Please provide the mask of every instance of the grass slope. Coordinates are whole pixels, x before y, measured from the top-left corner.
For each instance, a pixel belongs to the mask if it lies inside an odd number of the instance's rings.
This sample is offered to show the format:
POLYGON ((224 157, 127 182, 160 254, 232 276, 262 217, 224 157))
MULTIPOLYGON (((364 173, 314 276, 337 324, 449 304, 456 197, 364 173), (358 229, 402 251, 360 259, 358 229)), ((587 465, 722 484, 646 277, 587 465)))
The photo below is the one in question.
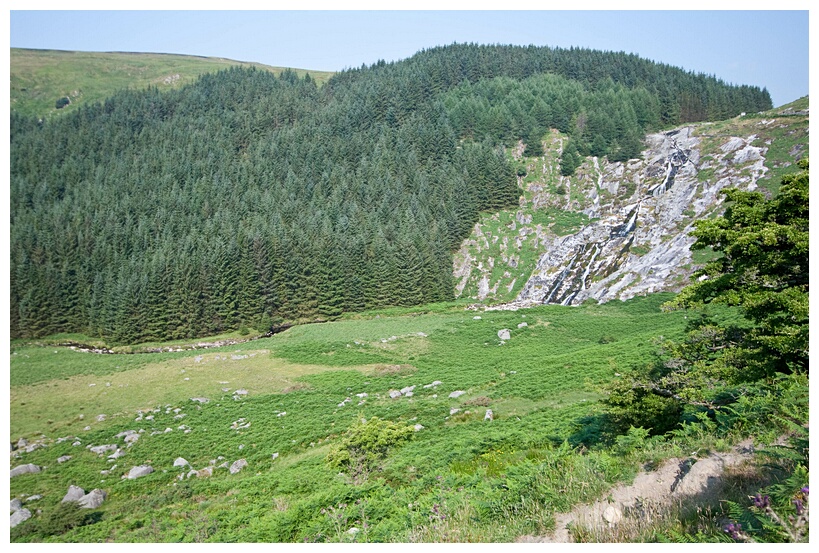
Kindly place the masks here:
MULTIPOLYGON (((10 61, 10 106, 13 111, 26 115, 48 118, 70 112, 85 103, 100 102, 120 89, 155 86, 161 89, 181 86, 194 80, 200 75, 238 65, 253 66, 279 74, 284 68, 227 59, 168 54, 104 52, 84 52, 11 48, 10 61), (55 107, 57 100, 67 96, 72 103, 61 109, 55 107)), ((332 76, 332 72, 310 71, 310 76, 320 84, 325 82, 332 76)), ((294 69, 299 76, 306 74, 306 70, 294 69)))
POLYGON ((553 513, 595 497, 612 483, 633 474, 635 467, 604 454, 576 455, 570 444, 593 430, 599 386, 631 367, 650 362, 658 337, 680 337, 685 323, 684 312, 662 313, 658 306, 670 296, 656 296, 576 308, 546 306, 514 312, 474 312, 454 303, 392 315, 370 313, 339 322, 301 326, 251 343, 201 351, 152 354, 96 355, 53 346, 13 345, 11 360, 11 439, 49 437, 48 446, 23 454, 11 464, 33 463, 47 467, 44 473, 11 478, 11 497, 43 495, 36 505, 43 513, 15 528, 12 541, 44 539, 24 530, 61 516, 57 508, 69 485, 103 489, 109 494, 94 523, 55 534, 45 541, 508 541, 524 533, 540 532, 553 525, 553 513), (423 425, 404 446, 396 447, 367 475, 354 475, 328 465, 327 456, 353 424, 375 417, 408 426, 423 425), (196 469, 247 459, 248 467, 236 475, 218 467, 211 478, 177 478, 188 470, 172 466, 181 455, 196 469), (113 461, 88 451, 87 446, 113 443, 122 446, 125 456, 113 461), (137 480, 120 479, 131 467, 150 464, 155 472, 137 480), (143 431, 139 440, 127 449, 116 434, 125 430, 143 431), (413 395, 392 399, 388 392, 414 385, 413 395), (497 331, 507 328, 512 338, 501 344, 497 331), (494 410, 494 422, 484 422, 486 408, 494 410), (190 400, 203 395, 211 400, 204 405, 190 400), (63 454, 73 457, 63 464, 55 461, 63 454), (453 399, 448 394, 459 389, 466 393, 453 399), (247 395, 231 395, 243 387, 247 395))

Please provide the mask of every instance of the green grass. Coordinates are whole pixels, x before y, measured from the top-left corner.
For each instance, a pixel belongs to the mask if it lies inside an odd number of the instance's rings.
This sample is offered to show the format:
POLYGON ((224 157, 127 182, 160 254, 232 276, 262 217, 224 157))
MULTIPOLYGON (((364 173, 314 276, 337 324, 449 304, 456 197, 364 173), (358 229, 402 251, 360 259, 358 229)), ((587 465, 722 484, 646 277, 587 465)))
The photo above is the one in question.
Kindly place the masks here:
MULTIPOLYGON (((155 86, 161 89, 175 88, 191 82, 202 74, 216 71, 237 65, 258 67, 279 74, 284 68, 226 59, 169 54, 107 52, 83 52, 11 48, 10 59, 10 106, 13 111, 26 115, 48 118, 72 112, 80 105, 102 101, 119 90, 130 88, 139 89, 155 86), (72 103, 61 109, 55 108, 56 100, 67 96, 72 103)), ((331 72, 309 71, 312 78, 322 85, 332 76, 331 72)), ((308 70, 296 69, 298 75, 303 76, 308 70)))
POLYGON ((379 312, 330 323, 305 325, 239 346, 176 353, 97 355, 56 347, 16 346, 11 357, 11 439, 77 436, 82 445, 72 446, 74 438, 23 454, 11 466, 29 462, 48 467, 43 474, 19 476, 10 480, 11 496, 42 494, 37 506, 43 513, 15 528, 12 541, 244 541, 511 541, 522 533, 542 532, 554 525, 553 513, 599 494, 614 482, 632 474, 636 467, 601 450, 580 455, 564 442, 573 441, 598 409, 598 386, 633 366, 650 362, 657 337, 680 337, 685 321, 683 312, 662 313, 658 306, 671 295, 657 295, 628 301, 578 307, 546 306, 514 312, 483 312, 479 321, 460 304, 428 306, 390 315, 379 312), (422 428, 405 444, 389 450, 386 459, 362 481, 329 466, 325 457, 352 424, 373 417, 422 428), (51 515, 72 483, 88 490, 99 486, 109 494, 97 522, 51 537, 36 533, 38 520, 51 515), (184 471, 171 465, 181 455, 196 469, 244 458, 250 465, 236 476, 219 467, 211 478, 176 479, 184 471), (123 442, 113 436, 128 429, 145 431, 117 462, 95 455, 84 446, 123 442), (137 480, 123 480, 119 477, 138 464, 151 464, 156 472, 137 480), (413 396, 390 399, 389 391, 415 385, 413 396), (496 333, 509 327, 513 338, 501 346, 496 333), (243 386, 249 394, 234 400, 232 393, 243 386), (486 408, 494 410, 494 422, 483 421, 486 408), (189 399, 202 396, 211 400, 203 406, 189 399), (455 389, 467 392, 454 400, 447 396, 455 389), (61 454, 73 457, 64 464, 54 462, 61 454), (236 429, 239 418, 251 425, 236 429), (440 386, 424 388, 439 379, 440 386))

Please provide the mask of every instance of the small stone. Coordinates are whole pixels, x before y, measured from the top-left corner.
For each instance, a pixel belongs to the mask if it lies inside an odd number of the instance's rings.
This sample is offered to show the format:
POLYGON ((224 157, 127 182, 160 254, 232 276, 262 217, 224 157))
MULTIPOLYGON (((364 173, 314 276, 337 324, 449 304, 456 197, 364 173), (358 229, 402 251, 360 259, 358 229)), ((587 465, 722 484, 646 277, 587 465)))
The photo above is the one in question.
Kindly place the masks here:
POLYGON ((73 457, 69 455, 65 455, 58 458, 57 459, 57 463, 60 464, 61 464, 71 459, 73 457))
POLYGON ((484 420, 493 421, 494 415, 493 416, 493 412, 491 409, 487 409, 486 413, 485 414, 484 420))
POLYGON ((278 452, 271 454, 271 459, 274 460, 277 458, 278 458, 279 454, 278 452))
POLYGON ((389 394, 390 398, 395 399, 401 397, 402 393, 399 391, 397 390, 393 390, 389 392, 389 394))
POLYGON ((480 316, 475 316, 474 315, 473 320, 480 320, 483 318, 480 316))
POLYGON ((415 426, 414 424, 414 431, 418 432, 419 431, 424 429, 424 426, 420 424, 416 424, 415 426))
POLYGON ((124 478, 132 480, 149 474, 155 470, 151 466, 145 465, 136 466, 131 469, 124 478))
POLYGON ((10 477, 13 477, 25 474, 33 473, 37 473, 41 472, 41 468, 39 466, 32 464, 28 464, 24 465, 21 465, 10 470, 10 477))
POLYGON ((453 392, 449 394, 449 398, 457 398, 466 393, 467 392, 460 390, 456 390, 458 391, 453 391, 453 392))
POLYGON ((452 408, 449 413, 450 415, 450 416, 455 414, 461 411, 460 410, 459 408, 452 408))
POLYGON ((79 501, 85 494, 84 489, 74 485, 70 485, 67 493, 60 502, 64 503, 72 501, 79 501))
POLYGON ((497 334, 499 339, 503 341, 511 340, 509 339, 511 338, 510 331, 507 329, 500 329, 497 334))
POLYGON ((12 513, 22 509, 22 501, 18 498, 16 498, 10 501, 10 510, 12 513))
POLYGON ((617 508, 610 504, 603 513, 602 517, 605 521, 611 525, 617 524, 622 518, 622 512, 617 508))
POLYGON ((522 322, 517 325, 517 328, 523 328, 528 327, 528 323, 526 322, 522 322))
POLYGON ((241 471, 245 467, 249 465, 245 459, 240 459, 231 464, 229 470, 230 474, 236 474, 241 471))
POLYGON ((14 512, 10 517, 10 527, 13 528, 26 520, 30 519, 32 515, 28 509, 22 509, 14 512))

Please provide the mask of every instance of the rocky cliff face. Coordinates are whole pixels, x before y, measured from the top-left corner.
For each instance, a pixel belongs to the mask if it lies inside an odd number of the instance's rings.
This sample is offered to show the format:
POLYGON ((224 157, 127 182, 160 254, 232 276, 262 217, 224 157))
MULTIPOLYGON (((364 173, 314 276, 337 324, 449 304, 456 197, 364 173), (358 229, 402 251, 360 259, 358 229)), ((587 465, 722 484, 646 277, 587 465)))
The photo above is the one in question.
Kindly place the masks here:
POLYGON ((486 303, 502 303, 495 308, 516 308, 545 303, 576 305, 590 298, 602 302, 660 291, 677 291, 689 283, 691 275, 710 252, 698 252, 695 259, 689 247, 695 242, 689 235, 695 221, 723 212, 721 191, 729 186, 752 191, 767 174, 766 157, 775 136, 789 136, 788 130, 796 120, 757 119, 738 118, 734 124, 703 124, 687 126, 647 136, 642 159, 610 164, 592 157, 570 178, 561 177, 556 166, 563 139, 554 133, 545 142, 545 155, 540 158, 515 158, 526 164, 527 176, 521 179, 522 196, 519 211, 484 216, 455 258, 456 291, 486 303))

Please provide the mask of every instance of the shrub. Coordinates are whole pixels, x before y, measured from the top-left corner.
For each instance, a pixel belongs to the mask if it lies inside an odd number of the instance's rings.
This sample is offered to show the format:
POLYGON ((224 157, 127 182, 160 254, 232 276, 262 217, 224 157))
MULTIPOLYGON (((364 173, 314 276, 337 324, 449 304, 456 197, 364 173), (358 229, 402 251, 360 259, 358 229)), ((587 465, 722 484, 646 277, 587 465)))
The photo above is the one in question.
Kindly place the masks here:
POLYGON ((351 427, 344 435, 340 444, 333 447, 328 455, 327 460, 330 466, 348 471, 350 475, 357 479, 366 477, 368 473, 380 469, 380 464, 387 456, 390 449, 405 442, 410 439, 414 432, 412 427, 373 417, 367 421, 361 422, 351 427))
POLYGON ((60 97, 55 103, 55 108, 57 109, 61 109, 66 106, 70 104, 70 99, 67 97, 60 97))

